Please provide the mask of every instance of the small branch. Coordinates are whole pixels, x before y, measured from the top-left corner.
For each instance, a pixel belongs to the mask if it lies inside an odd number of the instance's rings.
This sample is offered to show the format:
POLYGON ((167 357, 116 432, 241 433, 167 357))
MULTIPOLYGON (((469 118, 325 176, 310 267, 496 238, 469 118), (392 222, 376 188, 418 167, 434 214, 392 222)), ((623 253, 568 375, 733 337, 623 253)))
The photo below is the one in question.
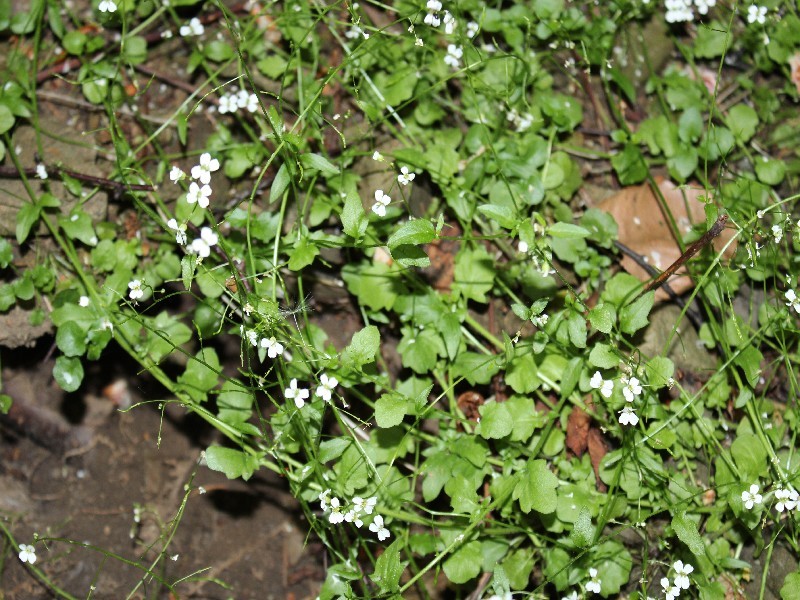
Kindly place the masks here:
MULTIPOLYGON (((156 191, 157 187, 152 185, 142 184, 131 184, 112 180, 91 175, 84 174, 57 166, 51 165, 45 165, 45 168, 49 174, 53 173, 62 174, 77 180, 89 183, 100 188, 111 189, 115 190, 119 192, 126 191, 140 191, 151 192, 156 191)), ((0 178, 19 178, 20 172, 14 167, 4 166, 0 166, 0 178)), ((21 171, 29 178, 38 178, 36 168, 26 168, 21 171)))

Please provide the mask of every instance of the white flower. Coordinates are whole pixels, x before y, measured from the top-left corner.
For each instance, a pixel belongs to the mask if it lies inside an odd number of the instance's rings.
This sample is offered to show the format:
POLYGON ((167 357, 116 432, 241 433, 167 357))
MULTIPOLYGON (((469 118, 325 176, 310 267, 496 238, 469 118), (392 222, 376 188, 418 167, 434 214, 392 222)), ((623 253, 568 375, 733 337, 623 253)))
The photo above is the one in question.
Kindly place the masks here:
MULTIPOLYGON (((306 389, 298 389, 296 379, 292 379, 290 383, 290 387, 284 390, 284 394, 287 399, 292 399, 299 410, 304 406, 306 400, 309 396, 309 391, 306 389)), ((337 501, 337 507, 338 505, 338 499, 337 501)), ((331 503, 333 507, 333 501, 331 503)))
POLYGON ((88 296, 82 295, 79 299, 79 306, 84 307, 88 307, 90 303, 90 298, 89 300, 88 296))
POLYGON ((523 254, 527 254, 529 247, 528 243, 524 241, 520 241, 518 244, 518 252, 523 254))
POLYGON ((665 5, 666 11, 665 18, 667 22, 672 23, 691 21, 693 20, 694 16, 691 6, 692 4, 692 0, 665 0, 665 5))
POLYGON ((210 186, 206 184, 201 187, 195 182, 191 182, 186 198, 188 204, 192 204, 197 203, 202 208, 208 207, 209 203, 209 198, 212 191, 210 186))
POLYGON ((612 380, 604 380, 601 375, 599 371, 596 371, 590 380, 590 386, 594 389, 599 389, 601 394, 606 398, 609 398, 611 395, 613 390, 614 384, 612 380))
POLYGON ((671 586, 668 577, 663 577, 660 581, 662 587, 665 594, 666 600, 673 600, 680 595, 680 588, 676 586, 671 586))
POLYGON ((129 297, 133 300, 137 300, 142 297, 144 293, 142 289, 141 290, 142 283, 140 280, 136 279, 129 282, 128 286, 130 291, 129 292, 129 297))
POLYGON ((633 426, 638 425, 639 419, 634 410, 631 406, 626 406, 620 411, 619 422, 622 425, 629 425, 633 426))
POLYGON ((404 186, 408 185, 412 181, 414 180, 416 173, 410 173, 407 166, 403 166, 401 169, 401 174, 399 174, 397 178, 399 183, 404 186))
POLYGON ((391 203, 391 199, 388 195, 384 194, 383 190, 379 189, 375 191, 375 198, 376 202, 372 205, 372 211, 380 217, 384 217, 386 214, 386 207, 391 203))
POLYGON ((708 13, 709 8, 715 6, 717 0, 695 0, 695 4, 697 8, 698 13, 704 15, 708 13))
POLYGON ((203 227, 201 230, 201 237, 194 239, 190 247, 190 252, 195 253, 202 258, 207 258, 210 254, 210 249, 218 243, 218 236, 210 227, 203 227))
POLYGON ((356 508, 357 512, 362 513, 368 514, 372 514, 373 510, 376 505, 377 501, 377 497, 372 497, 365 499, 355 496, 352 501, 356 508))
POLYGON ((455 30, 457 23, 455 19, 450 12, 445 10, 444 13, 443 22, 445 26, 445 33, 450 36, 455 30))
POLYGON ((169 174, 170 179, 174 184, 186 177, 186 174, 177 166, 173 165, 169 174))
POLYGON ((105 13, 105 12, 112 13, 116 12, 117 8, 116 3, 112 0, 102 0, 98 6, 98 11, 105 13))
POLYGON ((589 568, 590 581, 586 584, 585 588, 587 592, 600 593, 601 589, 601 584, 602 580, 597 578, 598 572, 595 568, 589 568))
POLYGON ((440 0, 427 0, 426 7, 429 11, 437 12, 442 10, 442 4, 440 0))
POLYGON ((775 507, 777 511, 781 513, 785 510, 791 510, 798 506, 799 495, 795 489, 791 488, 789 489, 779 489, 775 491, 775 497, 778 501, 775 507))
POLYGON ((48 179, 48 174, 45 165, 41 164, 37 164, 36 169, 36 176, 41 179, 44 180, 48 179))
POLYGON ((479 30, 479 24, 473 21, 467 22, 466 30, 466 34, 469 39, 474 38, 477 34, 479 30))
POLYGON ((226 94, 221 97, 219 102, 218 111, 220 114, 235 113, 238 108, 238 104, 235 96, 231 94, 226 94))
POLYGON ((573 590, 570 594, 562 598, 562 600, 579 600, 579 596, 577 592, 578 591, 573 590))
POLYGON ((338 384, 338 380, 334 377, 329 377, 324 372, 320 377, 320 381, 321 385, 316 388, 315 395, 322 398, 325 402, 330 402, 332 393, 338 384))
POLYGON ((549 320, 549 316, 547 314, 543 314, 532 318, 531 320, 532 324, 536 326, 537 328, 542 329, 546 325, 549 320))
POLYGON ((762 496, 759 492, 759 486, 756 484, 752 484, 749 489, 742 492, 741 497, 746 509, 750 510, 757 504, 762 504, 762 496))
POLYGON ((756 22, 760 24, 764 24, 766 20, 766 16, 768 9, 764 6, 751 5, 748 9, 747 19, 748 23, 752 24, 756 22))
POLYGON ((203 184, 208 184, 210 181, 210 177, 211 173, 216 171, 220 168, 220 164, 217 158, 212 159, 210 153, 203 153, 200 158, 200 162, 191 169, 191 178, 198 180, 203 184))
POLYGON ((331 490, 327 489, 320 493, 318 497, 320 501, 321 509, 323 512, 327 512, 330 501, 330 496, 331 490))
POLYGON ((777 224, 771 226, 771 228, 775 243, 779 244, 783 236, 783 230, 781 226, 777 224))
POLYGON ((635 397, 639 396, 642 392, 642 388, 639 381, 637 377, 633 377, 628 380, 624 381, 625 385, 623 388, 623 395, 626 401, 630 402, 634 401, 635 397))
POLYGON ((460 60, 463 55, 463 49, 453 44, 449 44, 447 50, 447 54, 444 59, 445 63, 455 69, 459 68, 460 64, 460 60))
POLYGON ((34 546, 23 544, 19 544, 19 558, 22 562, 27 563, 33 565, 36 561, 36 551, 34 546))
POLYGON ((680 559, 673 564, 676 575, 674 578, 674 586, 681 589, 688 589, 690 585, 690 581, 688 575, 694 571, 692 564, 684 564, 680 559))
POLYGON ((204 27, 198 18, 195 17, 190 20, 190 22, 186 25, 181 26, 179 32, 182 37, 199 36, 204 33, 204 27))
POLYGON ((379 541, 383 541, 390 536, 390 531, 384 527, 384 521, 382 515, 376 515, 373 521, 369 526, 369 530, 377 534, 379 541))
POLYGON ((273 359, 283 354, 284 350, 284 346, 276 340, 277 339, 273 336, 269 338, 262 338, 260 342, 261 347, 267 349, 267 353, 269 357, 273 359))
POLYGON ((330 501, 331 514, 329 516, 329 522, 333 524, 337 524, 342 522, 344 520, 344 516, 341 511, 340 500, 334 496, 330 501))
POLYGON ((792 307, 796 312, 800 313, 800 301, 794 289, 790 289, 785 292, 785 297, 787 301, 785 305, 792 307))
POLYGON ((375 150, 371 158, 375 161, 384 161, 384 158, 382 154, 377 150, 375 150))
POLYGON ((168 220, 167 225, 169 228, 175 231, 176 241, 179 245, 184 245, 187 243, 186 224, 178 224, 176 219, 172 218, 168 220))
POLYGON ((258 341, 257 332, 254 330, 248 330, 245 334, 245 335, 250 343, 254 347, 258 345, 258 341))
POLYGON ((247 103, 244 107, 248 112, 253 113, 257 111, 259 106, 258 101, 258 96, 255 94, 250 94, 247 99, 247 103))
POLYGON ((350 509, 344 516, 344 521, 350 522, 355 524, 359 529, 363 525, 363 521, 360 518, 358 511, 354 509, 350 509))

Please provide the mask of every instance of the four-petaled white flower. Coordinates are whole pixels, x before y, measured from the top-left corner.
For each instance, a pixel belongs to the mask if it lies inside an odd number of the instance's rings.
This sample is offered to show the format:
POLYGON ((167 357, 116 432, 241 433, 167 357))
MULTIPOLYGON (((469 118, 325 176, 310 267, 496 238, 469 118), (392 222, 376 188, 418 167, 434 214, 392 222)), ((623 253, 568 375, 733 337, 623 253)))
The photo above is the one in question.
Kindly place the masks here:
POLYGON ((781 513, 785 510, 791 510, 798 506, 800 498, 797 491, 793 488, 787 489, 778 488, 775 492, 775 497, 778 501, 775 507, 777 511, 781 513))
POLYGON ((354 508, 345 513, 344 517, 344 521, 355 524, 359 528, 364 524, 360 517, 360 513, 354 508))
POLYGON ((760 24, 764 24, 766 20, 767 11, 768 11, 767 7, 763 6, 751 5, 748 9, 747 19, 748 23, 752 24, 756 22, 760 24))
POLYGON ((591 592, 599 594, 601 590, 601 586, 602 580, 597 577, 598 573, 597 569, 593 568, 589 568, 590 581, 586 584, 585 588, 587 592, 591 592))
POLYGON ((762 504, 762 496, 759 492, 759 486, 756 484, 751 484, 748 490, 743 491, 741 495, 742 500, 747 510, 751 510, 756 504, 762 504))
POLYGON ((384 158, 382 154, 377 150, 375 150, 371 158, 375 161, 384 161, 384 158))
POLYGON ((466 29, 466 33, 467 37, 471 39, 475 37, 479 30, 479 24, 473 21, 467 23, 466 29))
POLYGON ((639 419, 634 410, 631 406, 624 406, 622 410, 620 411, 619 422, 622 425, 628 425, 633 426, 638 425, 639 419))
POLYGON ((188 204, 192 204, 197 203, 201 208, 205 208, 209 206, 209 198, 212 191, 211 187, 208 185, 199 186, 196 182, 191 182, 186 198, 188 204))
POLYGON ((673 600, 680 595, 680 589, 676 584, 675 586, 671 585, 669 580, 667 577, 663 577, 660 581, 662 587, 665 594, 665 600, 673 600))
POLYGON ((245 334, 245 335, 252 346, 257 346, 258 344, 258 336, 256 331, 254 330, 248 330, 245 334))
POLYGON ((37 561, 35 546, 23 544, 19 544, 19 558, 22 562, 27 563, 32 565, 37 561))
POLYGON ((384 521, 382 515, 376 515, 373 521, 369 526, 369 530, 377 534, 379 541, 383 541, 390 536, 390 531, 384 527, 384 521))
POLYGON ((457 24, 456 20, 453 16, 449 11, 445 10, 444 12, 443 21, 445 28, 445 33, 450 36, 455 30, 457 24))
POLYGON ((213 158, 212 160, 210 153, 203 153, 201 155, 199 164, 194 166, 191 170, 191 178, 198 180, 203 184, 209 184, 211 173, 217 171, 220 167, 219 159, 213 158))
POLYGON ((129 298, 135 301, 142 297, 144 293, 142 289, 141 290, 142 283, 138 278, 129 282, 128 286, 130 291, 129 292, 129 298))
POLYGON ((195 253, 202 258, 209 257, 211 248, 218 243, 218 236, 210 227, 203 227, 201 230, 201 237, 194 239, 190 247, 190 252, 195 253))
POLYGON ((410 182, 414 180, 416 174, 409 172, 408 166, 403 166, 400 173, 397 178, 399 183, 405 186, 409 184, 410 182))
POLYGON ((377 497, 372 497, 365 499, 357 496, 352 499, 352 501, 356 509, 359 513, 372 514, 373 510, 376 505, 377 501, 377 497))
POLYGON ((323 512, 327 512, 330 501, 330 496, 331 490, 327 489, 320 493, 318 497, 320 501, 321 509, 323 512))
POLYGON ((680 559, 673 564, 676 575, 674 578, 674 586, 683 589, 688 589, 690 585, 690 581, 688 575, 692 573, 694 569, 692 565, 688 563, 684 564, 680 559))
POLYGON ((105 12, 112 13, 116 12, 117 8, 116 3, 112 0, 102 0, 98 6, 98 11, 105 13, 105 12))
POLYGON ((376 202, 372 205, 372 211, 380 217, 384 217, 386 214, 386 207, 391 203, 391 198, 387 195, 381 189, 375 190, 375 198, 376 202))
POLYGON ((800 300, 797 295, 794 289, 790 289, 785 292, 786 305, 792 307, 796 312, 800 313, 800 300))
POLYGON ((235 96, 230 94, 225 94, 219 99, 218 111, 220 114, 235 113, 238 108, 238 103, 235 96))
POLYGON ((613 380, 604 380, 599 371, 596 371, 590 380, 590 386, 594 389, 598 389, 605 398, 609 398, 612 393, 614 385, 613 380))
POLYGON ((442 10, 442 3, 438 0, 427 0, 426 7, 428 11, 424 19, 424 23, 433 27, 438 27, 441 22, 438 12, 442 10))
MULTIPOLYGON (((301 389, 297 387, 297 380, 293 378, 290 383, 290 386, 284 390, 284 394, 287 399, 293 399, 296 406, 299 409, 303 408, 305 401, 309 396, 309 391, 306 389, 301 389)), ((336 505, 338 508, 338 499, 336 505)), ((331 501, 332 507, 333 505, 333 501, 331 501)))
POLYGON ((84 307, 88 307, 90 303, 90 300, 88 296, 82 295, 79 299, 79 306, 84 307))
POLYGON ((169 228, 175 231, 176 242, 180 245, 184 245, 187 243, 186 224, 178 224, 176 219, 172 218, 168 220, 167 225, 169 228))
POLYGON ((642 392, 642 388, 639 381, 637 377, 633 377, 629 379, 623 379, 623 383, 626 385, 623 388, 623 395, 626 401, 630 402, 634 401, 635 397, 639 396, 642 392))
POLYGON ((329 522, 333 524, 337 524, 344 521, 344 515, 341 511, 341 504, 339 498, 333 497, 330 501, 331 514, 329 516, 329 522))
POLYGON ((447 53, 444 58, 444 62, 448 65, 455 69, 459 68, 460 64, 460 60, 463 55, 463 49, 459 47, 454 44, 449 44, 447 49, 447 53))
POLYGON ((320 377, 320 381, 321 385, 316 388, 315 395, 322 398, 325 402, 330 402, 333 390, 335 389, 338 384, 338 380, 334 377, 329 377, 324 372, 320 377))
POLYGON ((778 224, 774 224, 771 228, 772 234, 774 238, 774 242, 778 245, 781 241, 783 236, 783 228, 778 224))
POLYGON ((529 247, 528 243, 524 241, 520 241, 518 244, 518 252, 522 254, 527 254, 529 247))
POLYGON ((186 177, 186 174, 177 166, 173 165, 171 169, 169 175, 170 179, 174 184, 186 177))
POLYGON ((261 338, 260 343, 261 347, 267 349, 267 353, 270 358, 275 358, 282 355, 284 351, 284 346, 280 342, 279 343, 273 335, 272 337, 268 338, 261 338))
POLYGON ((48 174, 45 165, 40 163, 41 164, 37 164, 36 169, 36 176, 41 179, 44 180, 48 179, 48 174))
POLYGON ((188 24, 181 26, 179 32, 182 37, 199 36, 204 33, 204 27, 198 18, 194 16, 188 24))

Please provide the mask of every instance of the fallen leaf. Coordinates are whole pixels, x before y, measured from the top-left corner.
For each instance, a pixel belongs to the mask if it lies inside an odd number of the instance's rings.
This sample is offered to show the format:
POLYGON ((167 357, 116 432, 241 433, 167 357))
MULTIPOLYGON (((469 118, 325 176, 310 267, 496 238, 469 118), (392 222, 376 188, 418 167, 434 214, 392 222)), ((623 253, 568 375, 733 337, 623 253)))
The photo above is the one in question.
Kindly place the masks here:
MULTIPOLYGON (((612 215, 618 223, 618 238, 620 242, 643 257, 650 264, 662 272, 681 256, 680 248, 673 236, 669 223, 654 192, 648 184, 639 186, 631 186, 623 189, 599 203, 597 207, 612 215)), ((704 203, 700 198, 707 194, 703 188, 691 185, 678 187, 670 181, 658 177, 656 181, 681 235, 688 233, 694 224, 705 222, 704 203)), ((686 269, 682 267, 667 283, 679 295, 693 288, 693 282, 686 274, 686 269)), ((621 262, 623 269, 645 283, 653 278, 629 256, 624 256, 621 262)), ((714 249, 721 251, 734 234, 733 230, 726 229, 713 241, 714 249)), ((668 299, 668 293, 661 288, 656 291, 656 302, 668 299)), ((730 257, 735 250, 731 245, 725 255, 730 257)))
POLYGON ((565 444, 576 457, 581 457, 588 447, 588 437, 591 418, 582 408, 575 406, 571 412, 568 418, 566 439, 565 444))
POLYGON ((800 53, 796 53, 789 59, 790 73, 790 81, 795 84, 798 94, 800 94, 800 53))
POLYGON ((596 483, 598 491, 603 492, 607 492, 607 486, 601 479, 599 473, 599 467, 602 460, 608 450, 600 430, 596 428, 592 428, 589 432, 588 437, 588 450, 592 465, 596 478, 596 483))

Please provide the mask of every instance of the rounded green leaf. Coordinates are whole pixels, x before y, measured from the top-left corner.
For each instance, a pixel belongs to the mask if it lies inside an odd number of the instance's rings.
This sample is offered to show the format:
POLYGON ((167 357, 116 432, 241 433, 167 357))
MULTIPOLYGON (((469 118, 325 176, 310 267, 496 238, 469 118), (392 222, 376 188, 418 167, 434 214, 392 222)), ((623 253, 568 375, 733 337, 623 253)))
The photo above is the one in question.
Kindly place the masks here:
POLYGON ((53 376, 60 387, 67 392, 74 392, 80 387, 84 375, 84 371, 80 359, 63 356, 59 356, 56 360, 53 370, 53 376))
POLYGON ((15 117, 9 108, 3 104, 0 104, 0 134, 6 133, 8 131, 13 127, 15 121, 15 117))
POLYGON ((489 401, 478 409, 481 415, 480 428, 480 435, 486 439, 498 439, 503 438, 509 435, 513 428, 513 420, 510 412, 505 404, 494 401, 489 401))
POLYGON ((480 573, 482 561, 481 560, 481 543, 474 541, 466 544, 457 550, 444 562, 443 567, 445 573, 449 580, 456 584, 460 584, 465 583, 476 577, 480 573))
POLYGON ((86 332, 76 323, 71 321, 65 323, 58 328, 56 335, 56 343, 60 351, 67 357, 74 357, 84 355, 86 348, 86 332))

